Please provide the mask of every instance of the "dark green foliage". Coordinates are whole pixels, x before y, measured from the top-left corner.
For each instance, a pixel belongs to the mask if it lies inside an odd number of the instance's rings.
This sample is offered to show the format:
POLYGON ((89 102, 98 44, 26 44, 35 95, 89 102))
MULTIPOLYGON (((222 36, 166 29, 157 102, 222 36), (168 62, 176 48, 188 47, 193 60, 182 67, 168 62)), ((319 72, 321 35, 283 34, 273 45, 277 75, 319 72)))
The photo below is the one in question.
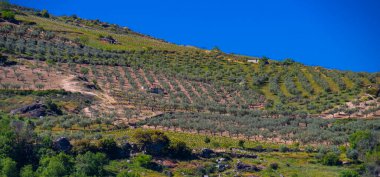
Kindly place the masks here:
POLYGON ((89 73, 89 69, 84 67, 81 67, 80 70, 81 74, 86 75, 89 73))
POLYGON ((337 154, 330 152, 329 152, 323 156, 322 159, 322 164, 332 166, 336 165, 340 165, 341 163, 340 159, 339 161, 339 156, 337 154))
POLYGON ((21 167, 20 173, 20 177, 37 177, 37 175, 33 170, 33 169, 32 165, 28 165, 24 166, 22 169, 21 167))
POLYGON ((262 73, 256 74, 256 72, 253 76, 253 82, 254 86, 261 86, 265 84, 268 80, 268 75, 266 73, 262 73))
POLYGON ((288 152, 289 150, 289 148, 285 145, 280 145, 279 151, 282 152, 288 152))
POLYGON ((55 103, 51 100, 47 100, 46 103, 47 109, 57 114, 58 115, 62 115, 62 112, 59 108, 56 103, 55 103))
POLYGON ((75 172, 77 174, 80 176, 103 176, 105 175, 105 171, 103 168, 104 165, 108 164, 108 159, 105 154, 101 153, 97 153, 87 152, 85 154, 81 155, 81 154, 76 157, 75 172))
POLYGON ((108 139, 102 139, 99 144, 99 150, 107 155, 110 159, 114 159, 118 158, 118 157, 120 153, 120 149, 117 145, 117 144, 114 139, 110 138, 106 138, 108 139))
POLYGON ((42 10, 41 12, 37 12, 36 15, 41 17, 48 18, 50 17, 50 15, 46 9, 42 10))
POLYGON ((17 177, 18 172, 17 168, 16 163, 13 159, 9 158, 0 158, 0 172, 1 176, 8 177, 17 177))
POLYGON ((278 169, 279 165, 276 163, 271 163, 270 166, 271 169, 276 170, 278 169))
POLYGON ((307 153, 312 153, 314 150, 315 149, 311 146, 307 146, 306 145, 305 150, 307 153))
POLYGON ((359 157, 359 152, 355 149, 351 149, 347 150, 346 156, 354 161, 357 161, 359 157))
POLYGON ((146 150, 147 153, 153 155, 157 156, 161 156, 167 153, 167 152, 170 142, 169 138, 162 132, 153 130, 144 130, 140 129, 135 132, 133 136, 134 138, 143 150, 146 150))
POLYGON ((211 142, 210 138, 206 136, 204 140, 205 143, 207 144, 211 142))
POLYGON ((367 152, 370 152, 374 150, 379 144, 379 137, 372 132, 368 130, 364 130, 362 131, 358 131, 350 135, 349 140, 351 148, 356 150, 359 156, 358 158, 362 160, 364 159, 367 152))
POLYGON ((15 13, 13 11, 9 10, 2 10, 1 13, 1 17, 5 19, 5 20, 14 21, 15 19, 15 13))
POLYGON ((146 167, 149 167, 150 163, 152 162, 152 156, 144 154, 140 154, 138 155, 132 160, 140 166, 144 167, 148 168, 146 167))
POLYGON ((63 176, 70 175, 74 170, 74 158, 66 154, 62 153, 59 154, 51 157, 46 157, 42 158, 40 162, 40 166, 37 171, 40 175, 44 177, 59 176, 63 176))
POLYGON ((288 58, 286 59, 281 63, 284 65, 291 65, 295 63, 296 62, 292 59, 288 58))
POLYGON ((4 56, 0 54, 0 66, 5 66, 7 62, 8 58, 7 56, 4 56))
POLYGON ((358 172, 350 170, 344 170, 346 171, 342 171, 339 176, 340 177, 359 177, 360 176, 358 172))
MULTIPOLYGON (((260 135, 264 138, 271 138, 281 136, 282 139, 287 140, 298 140, 304 144, 315 142, 329 141, 333 144, 340 145, 348 141, 348 135, 359 129, 375 129, 380 127, 380 120, 376 119, 372 120, 354 120, 349 122, 341 123, 337 120, 331 119, 305 118, 298 118, 283 116, 274 119, 261 116, 258 111, 245 113, 248 115, 240 116, 203 113, 180 113, 166 114, 149 119, 147 119, 140 123, 152 126, 156 126, 160 125, 164 127, 176 125, 184 129, 195 129, 201 131, 206 131, 215 134, 226 132, 230 133, 230 136, 244 135, 247 139, 254 140, 256 135, 260 135), (293 137, 282 136, 288 134, 293 134, 293 137)), ((289 111, 289 108, 277 108, 281 111, 289 111)))
POLYGON ((245 141, 243 140, 239 140, 238 145, 239 147, 244 148, 245 141))
POLYGON ((175 142, 171 142, 168 152, 171 157, 179 159, 189 159, 191 156, 192 155, 191 150, 189 147, 187 147, 186 143, 181 141, 173 141, 175 142))
POLYGON ((141 176, 137 173, 130 172, 127 170, 125 170, 123 171, 119 173, 118 173, 116 177, 139 177, 141 176))
POLYGON ((0 94, 9 95, 7 96, 24 95, 22 96, 30 95, 43 96, 56 95, 58 94, 63 95, 67 95, 71 93, 64 90, 30 90, 0 90, 0 94))
POLYGON ((260 65, 264 65, 269 63, 269 58, 265 56, 264 56, 260 58, 259 63, 260 65))

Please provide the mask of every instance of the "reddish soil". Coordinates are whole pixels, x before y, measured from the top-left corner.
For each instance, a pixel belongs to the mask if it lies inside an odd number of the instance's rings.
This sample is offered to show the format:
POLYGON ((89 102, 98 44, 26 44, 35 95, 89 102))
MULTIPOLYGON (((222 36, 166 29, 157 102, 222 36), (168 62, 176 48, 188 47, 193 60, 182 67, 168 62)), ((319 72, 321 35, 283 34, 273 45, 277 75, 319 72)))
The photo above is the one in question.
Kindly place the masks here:
POLYGON ((189 99, 190 103, 193 103, 193 99, 192 101, 190 94, 188 92, 180 82, 176 79, 174 79, 174 82, 176 82, 180 88, 183 93, 185 94, 188 99, 189 99))

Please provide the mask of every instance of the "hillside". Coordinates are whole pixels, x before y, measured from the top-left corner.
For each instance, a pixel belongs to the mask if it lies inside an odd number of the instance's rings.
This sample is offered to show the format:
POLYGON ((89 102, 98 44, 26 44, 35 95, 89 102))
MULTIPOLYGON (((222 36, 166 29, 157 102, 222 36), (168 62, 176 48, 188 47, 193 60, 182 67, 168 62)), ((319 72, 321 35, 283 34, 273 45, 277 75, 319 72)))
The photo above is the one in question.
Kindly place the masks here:
MULTIPOLYGON (((172 141, 186 141, 187 145, 196 150, 209 148, 224 154, 235 148, 243 148, 242 152, 231 152, 230 166, 242 162, 252 164, 251 156, 244 156, 253 152, 266 160, 255 159, 253 163, 258 169, 242 174, 268 176, 281 174, 307 176, 318 173, 319 169, 326 169, 326 176, 335 176, 342 171, 359 168, 367 159, 352 159, 341 150, 349 152, 348 142, 352 143, 351 135, 358 131, 373 131, 376 138, 380 129, 380 72, 372 73, 332 70, 321 67, 306 66, 291 59, 278 61, 263 57, 258 58, 224 53, 218 49, 205 50, 194 47, 180 46, 133 31, 128 28, 95 20, 86 20, 76 16, 53 16, 44 11, 39 11, 12 5, 4 7, 0 21, 0 108, 3 122, 18 120, 26 127, 30 120, 35 124, 33 130, 40 135, 48 134, 54 138, 67 136, 75 148, 101 142, 103 138, 112 138, 118 140, 141 132, 134 128, 157 129, 165 132, 172 141), (322 157, 317 157, 322 150, 326 154, 338 151, 338 160, 350 162, 348 166, 335 167, 322 165, 322 157), (278 167, 272 167, 272 163, 280 163, 280 172, 276 171, 278 167), (211 144, 203 142, 211 136, 211 144), (322 149, 321 145, 327 146, 330 150, 322 149), (286 162, 278 162, 283 158, 287 158, 286 162), (309 173, 301 170, 303 168, 309 169, 309 173), (244 155, 237 159, 239 153, 244 155), (265 150, 257 150, 258 146, 265 150)), ((168 170, 176 176, 218 174, 217 170, 212 172, 208 172, 197 169, 197 165, 207 168, 216 159, 206 160, 201 155, 190 162, 163 158, 154 158, 155 163, 162 165, 164 169, 159 170, 133 164, 125 168, 143 172, 143 176, 162 176, 168 170), (175 164, 175 167, 165 167, 165 159, 175 164)), ((105 166, 108 175, 114 176, 124 169, 119 163, 126 163, 125 159, 119 159, 105 166)), ((234 174, 233 169, 229 168, 218 173, 229 176, 234 174)), ((70 153, 79 154, 88 151, 81 149, 75 149, 70 153)), ((133 143, 139 144, 138 139, 127 139, 133 143)), ((118 159, 108 156, 112 160, 118 159)))

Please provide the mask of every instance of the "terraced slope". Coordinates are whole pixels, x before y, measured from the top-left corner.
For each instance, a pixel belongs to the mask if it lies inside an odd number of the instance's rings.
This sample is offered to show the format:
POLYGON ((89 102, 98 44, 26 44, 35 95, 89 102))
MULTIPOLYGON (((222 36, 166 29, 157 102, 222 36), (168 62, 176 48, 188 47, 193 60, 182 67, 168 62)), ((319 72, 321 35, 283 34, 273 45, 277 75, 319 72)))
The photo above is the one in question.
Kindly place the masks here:
MULTIPOLYGON (((48 18, 38 17, 31 11, 21 10, 15 6, 17 23, 11 23, 4 20, 0 24, 0 47, 3 54, 11 57, 31 59, 35 60, 33 67, 38 68, 37 62, 47 63, 46 72, 39 74, 45 76, 52 68, 63 65, 67 66, 75 75, 81 75, 82 69, 91 71, 85 76, 90 81, 96 81, 102 89, 107 91, 111 95, 121 99, 129 94, 129 101, 133 100, 135 94, 139 95, 138 100, 142 97, 156 99, 151 94, 141 95, 141 91, 147 91, 152 87, 162 88, 167 95, 159 97, 160 103, 148 103, 158 105, 180 105, 181 109, 201 110, 224 112, 231 109, 253 111, 258 111, 265 115, 266 110, 274 114, 319 114, 334 108, 340 107, 347 102, 365 97, 367 92, 379 85, 379 73, 359 73, 330 70, 319 67, 311 67, 289 60, 282 62, 271 60, 264 63, 265 57, 258 63, 251 63, 247 62, 251 57, 227 54, 217 49, 209 51, 190 47, 185 47, 172 44, 114 25, 92 20, 84 20, 77 17, 52 17, 48 18), (117 42, 111 43, 105 41, 104 36, 109 38, 117 42)), ((22 77, 22 73, 13 72, 16 78, 22 77)), ((20 86, 12 86, 16 89, 21 89, 20 86)), ((371 96, 364 99, 373 99, 371 96)))

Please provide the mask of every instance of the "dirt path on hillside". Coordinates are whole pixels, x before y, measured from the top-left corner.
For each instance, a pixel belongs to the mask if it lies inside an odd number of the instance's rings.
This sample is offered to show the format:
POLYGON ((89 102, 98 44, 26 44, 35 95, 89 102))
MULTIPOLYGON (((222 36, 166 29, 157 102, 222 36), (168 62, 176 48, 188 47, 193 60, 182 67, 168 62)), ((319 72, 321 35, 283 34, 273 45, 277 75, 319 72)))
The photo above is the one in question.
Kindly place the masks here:
POLYGON ((79 85, 80 83, 80 82, 75 80, 75 76, 72 76, 72 75, 68 77, 63 79, 60 84, 61 88, 67 91, 74 92, 78 92, 84 94, 95 96, 99 98, 104 103, 107 105, 111 105, 117 103, 114 98, 105 93, 104 93, 100 91, 96 91, 92 92, 84 90, 84 88, 79 85))

